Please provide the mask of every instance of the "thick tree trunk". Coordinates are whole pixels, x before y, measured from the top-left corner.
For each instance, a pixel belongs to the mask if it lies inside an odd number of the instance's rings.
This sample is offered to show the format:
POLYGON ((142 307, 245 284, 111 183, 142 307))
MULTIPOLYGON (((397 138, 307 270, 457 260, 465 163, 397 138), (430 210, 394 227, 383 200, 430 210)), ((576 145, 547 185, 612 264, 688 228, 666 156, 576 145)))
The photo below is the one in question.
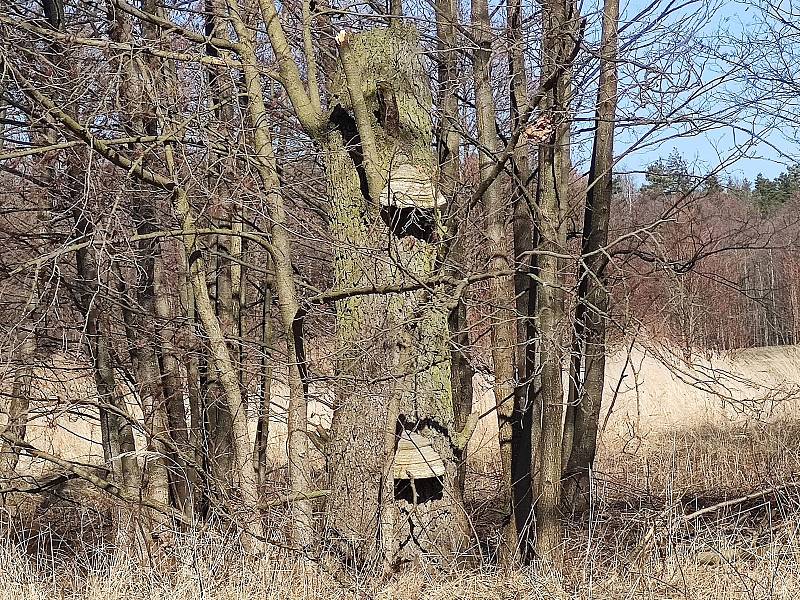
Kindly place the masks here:
MULTIPOLYGON (((235 453, 235 443, 233 431, 233 418, 216 372, 211 370, 208 378, 204 404, 205 424, 207 431, 209 459, 214 478, 224 485, 229 485, 233 482, 232 472, 235 453)), ((230 266, 225 256, 229 256, 226 235, 214 235, 211 248, 211 258, 209 262, 209 273, 212 281, 210 287, 211 298, 214 303, 215 313, 225 336, 232 334, 230 266)), ((230 202, 225 192, 216 188, 215 193, 221 196, 218 201, 222 204, 230 202)), ((232 359, 234 359, 234 345, 228 343, 232 359)), ((214 220, 215 224, 227 227, 227 222, 214 220)), ((225 175, 217 174, 216 179, 225 175)))
MULTIPOLYGON (((206 385, 203 396, 203 423, 209 464, 214 478, 224 485, 231 485, 234 478, 232 471, 235 458, 235 441, 233 437, 233 418, 216 373, 211 369, 205 381, 206 385)), ((209 289, 223 333, 230 335, 234 332, 232 300, 231 264, 228 259, 232 243, 228 236, 217 234, 210 237, 209 242, 212 251, 208 261, 210 285, 209 289)), ((230 220, 225 218, 235 209, 230 194, 231 178, 235 172, 233 161, 222 153, 211 152, 209 156, 207 184, 214 200, 214 207, 211 213, 211 220, 215 227, 228 228, 230 220)), ((210 93, 209 103, 214 120, 214 125, 229 140, 233 140, 233 103, 235 99, 235 91, 229 78, 222 73, 218 67, 210 65, 204 70, 210 93)), ((211 38, 227 39, 229 23, 225 16, 226 12, 224 0, 205 0, 205 34, 211 38)), ((214 57, 220 56, 221 51, 210 43, 206 45, 206 55, 214 57)), ((232 352, 236 346, 229 344, 232 352)))
POLYGON ((171 293, 163 264, 159 264, 156 268, 154 286, 155 294, 154 309, 160 325, 158 329, 160 368, 162 379, 169 437, 175 449, 169 451, 170 461, 169 472, 171 495, 175 506, 190 518, 194 511, 197 478, 195 469, 188 466, 187 458, 194 462, 192 448, 189 442, 189 433, 181 373, 175 345, 175 316, 170 307, 169 299, 171 293))
MULTIPOLYGON (((557 258, 543 254, 539 256, 540 283, 537 287, 537 327, 541 337, 540 345, 541 383, 539 398, 541 405, 541 435, 538 448, 539 458, 538 462, 537 493, 535 508, 536 526, 536 551, 539 558, 547 562, 559 563, 562 538, 561 519, 558 509, 560 500, 562 451, 561 447, 563 408, 564 403, 561 373, 561 360, 563 355, 561 326, 564 314, 564 295, 561 286, 560 262, 557 258)), ((540 169, 541 167, 539 205, 542 216, 540 226, 541 239, 538 247, 540 251, 558 252, 563 249, 563 227, 560 222, 560 208, 552 173, 553 148, 541 148, 540 169)))
POLYGON ((576 406, 572 415, 573 437, 565 470, 564 497, 566 507, 574 511, 582 511, 589 506, 591 487, 590 475, 595 456, 601 403, 604 386, 606 321, 609 301, 606 285, 607 256, 602 250, 608 240, 608 230, 612 196, 614 127, 617 102, 617 33, 619 14, 619 0, 605 0, 603 15, 599 81, 592 160, 589 175, 590 188, 587 194, 583 231, 582 260, 578 273, 579 289, 575 318, 575 339, 573 346, 583 361, 572 359, 577 382, 583 369, 582 384, 572 393, 576 406))
MULTIPOLYGON (((391 564, 426 554, 451 557, 466 546, 466 525, 457 485, 456 451, 462 446, 454 421, 446 302, 435 293, 412 293, 350 297, 337 302, 337 345, 339 378, 329 457, 331 488, 327 509, 331 531, 338 537, 339 547, 349 559, 361 563, 379 551, 391 564), (432 448, 442 471, 423 479, 409 479, 409 471, 398 472, 395 453, 401 438, 412 432, 432 448)), ((332 82, 333 97, 329 117, 333 129, 324 140, 328 189, 332 204, 331 227, 335 242, 335 276, 337 289, 430 276, 436 262, 435 246, 424 240, 392 235, 382 222, 378 204, 383 184, 397 168, 414 166, 420 174, 434 180, 436 168, 431 147, 430 91, 420 63, 417 32, 405 25, 344 37, 339 48, 343 66, 332 82)), ((435 218, 436 208, 426 214, 435 218)))

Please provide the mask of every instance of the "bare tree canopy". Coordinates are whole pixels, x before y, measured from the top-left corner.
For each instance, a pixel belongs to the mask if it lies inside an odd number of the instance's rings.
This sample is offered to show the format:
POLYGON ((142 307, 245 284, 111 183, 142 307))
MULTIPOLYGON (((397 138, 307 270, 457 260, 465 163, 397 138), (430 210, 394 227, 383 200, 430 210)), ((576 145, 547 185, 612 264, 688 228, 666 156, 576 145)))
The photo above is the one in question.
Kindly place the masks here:
MULTIPOLYGON (((565 598, 602 580, 627 597, 641 593, 620 579, 620 564, 635 565, 650 577, 664 560, 717 564, 697 550, 712 530, 742 546, 745 517, 729 528, 733 511, 764 513, 751 538, 795 546, 775 532, 798 516, 796 440, 800 376, 799 164, 796 113, 800 73, 796 1, 750 0, 739 18, 733 2, 576 3, 571 0, 353 3, 318 0, 206 0, 182 3, 146 0, 10 0, 0 8, 0 340, 0 522, 11 557, 22 551, 73 568, 82 556, 66 540, 115 564, 173 577, 192 560, 214 562, 214 548, 225 548, 220 564, 259 580, 254 593, 292 597, 293 578, 302 577, 311 595, 400 597, 408 573, 436 572, 446 582, 467 582, 478 568, 499 565, 510 594, 565 598), (731 432, 743 423, 750 451, 725 479, 714 478, 741 450, 731 432), (37 547, 55 521, 49 511, 64 509, 64 530, 37 547)), ((685 576, 674 594, 715 597, 685 576)), ((731 563, 745 555, 737 549, 718 553, 731 563)))

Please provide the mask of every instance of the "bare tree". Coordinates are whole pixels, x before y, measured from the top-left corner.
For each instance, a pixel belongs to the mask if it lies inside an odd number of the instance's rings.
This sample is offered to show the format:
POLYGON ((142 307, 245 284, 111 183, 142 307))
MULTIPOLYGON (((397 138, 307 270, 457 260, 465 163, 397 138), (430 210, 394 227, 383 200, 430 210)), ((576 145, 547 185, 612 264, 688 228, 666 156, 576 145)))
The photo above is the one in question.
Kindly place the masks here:
POLYGON ((319 2, 207 0, 199 13, 183 4, 110 0, 100 4, 50 0, 43 4, 19 0, 0 16, 0 175, 4 184, 0 235, 9 248, 0 259, 0 317, 15 375, 6 387, 8 423, 1 431, 6 479, 26 467, 23 455, 49 462, 127 503, 151 545, 170 524, 242 533, 247 550, 273 539, 307 556, 336 555, 353 567, 395 567, 425 558, 456 559, 481 552, 469 524, 477 480, 469 479, 467 445, 479 419, 498 419, 502 561, 559 565, 569 518, 589 502, 607 354, 645 328, 690 354, 698 344, 781 343, 797 337, 797 285, 781 283, 797 276, 792 200, 770 213, 744 192, 730 193, 709 174, 647 170, 649 186, 622 199, 613 194, 621 160, 652 144, 716 127, 744 109, 704 105, 731 73, 708 78, 687 51, 705 21, 692 2, 681 7, 648 5, 621 27, 617 0, 604 5, 599 52, 583 38, 584 23, 571 0, 544 0, 531 15, 519 0, 505 2, 503 24, 485 0, 472 0, 470 23, 462 24, 457 1, 326 6, 319 2), (75 414, 101 424, 103 455, 92 468, 35 446, 25 431, 44 411, 75 414), (81 399, 40 399, 39 372, 59 356, 92 376, 94 390, 81 399), (495 406, 483 416, 473 411, 475 371, 493 386, 495 406), (717 324, 744 311, 754 317, 719 334, 717 324), (592 138, 589 175, 579 173, 582 147, 592 138), (711 306, 724 289, 746 289, 747 295, 711 306), (312 405, 331 419, 309 424, 312 405))
POLYGON ((560 563, 563 550, 563 528, 559 509, 561 497, 561 449, 563 413, 562 360, 563 352, 562 331, 565 303, 563 261, 558 255, 563 254, 566 244, 566 223, 565 214, 568 201, 570 172, 569 147, 570 128, 567 119, 570 85, 564 62, 568 60, 576 42, 574 4, 556 0, 542 5, 543 34, 542 41, 542 62, 545 72, 560 71, 556 84, 548 94, 542 108, 549 116, 554 128, 550 138, 539 147, 539 172, 537 196, 539 236, 537 250, 540 282, 538 286, 535 318, 540 340, 541 385, 538 400, 541 405, 541 436, 538 442, 538 471, 534 490, 536 527, 536 552, 540 560, 556 565, 560 563))
MULTIPOLYGON (((490 269, 497 272, 508 271, 513 262, 509 257, 512 244, 508 237, 506 225, 509 219, 510 207, 501 194, 501 183, 491 170, 500 147, 496 126, 496 110, 492 89, 491 56, 492 34, 488 3, 484 0, 473 0, 472 5, 472 22, 476 48, 473 54, 473 70, 476 118, 478 131, 480 180, 484 188, 482 199, 485 215, 490 269)), ((492 353, 494 385, 499 431, 500 452, 504 481, 502 502, 509 507, 508 521, 505 527, 503 552, 508 560, 515 555, 518 545, 517 518, 514 512, 512 458, 515 354, 517 343, 515 323, 514 278, 510 276, 492 278, 490 286, 492 353)))
POLYGON ((570 430, 571 447, 565 447, 564 495, 568 506, 574 510, 587 508, 591 489, 590 475, 596 451, 599 417, 605 382, 606 322, 609 311, 609 301, 606 268, 609 259, 605 249, 608 242, 609 221, 612 204, 614 133, 617 102, 617 60, 619 5, 615 0, 610 0, 604 4, 600 53, 600 70, 592 157, 583 224, 581 259, 577 276, 578 286, 574 320, 573 356, 570 365, 569 395, 564 428, 570 430))

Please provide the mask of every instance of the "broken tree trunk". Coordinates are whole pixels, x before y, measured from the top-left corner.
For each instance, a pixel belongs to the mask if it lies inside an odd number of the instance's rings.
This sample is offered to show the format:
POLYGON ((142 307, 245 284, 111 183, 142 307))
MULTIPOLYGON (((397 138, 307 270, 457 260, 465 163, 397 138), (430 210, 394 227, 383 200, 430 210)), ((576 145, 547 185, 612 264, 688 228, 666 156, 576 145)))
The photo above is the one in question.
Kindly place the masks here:
MULTIPOLYGON (((391 563, 427 556, 454 557, 467 544, 466 525, 457 487, 457 453, 463 446, 455 426, 451 382, 447 300, 437 289, 397 294, 348 297, 336 303, 338 379, 329 453, 331 489, 327 504, 328 525, 343 554, 356 563, 378 554, 391 563), (416 440, 436 456, 435 471, 396 468, 401 439, 416 440)), ((331 213, 331 229, 335 242, 335 279, 338 290, 376 282, 388 283, 409 277, 424 279, 432 273, 436 262, 437 214, 441 202, 433 184, 437 168, 431 148, 432 129, 430 88, 421 64, 417 33, 412 27, 402 25, 339 37, 342 67, 332 80, 328 132, 323 138, 331 213)))

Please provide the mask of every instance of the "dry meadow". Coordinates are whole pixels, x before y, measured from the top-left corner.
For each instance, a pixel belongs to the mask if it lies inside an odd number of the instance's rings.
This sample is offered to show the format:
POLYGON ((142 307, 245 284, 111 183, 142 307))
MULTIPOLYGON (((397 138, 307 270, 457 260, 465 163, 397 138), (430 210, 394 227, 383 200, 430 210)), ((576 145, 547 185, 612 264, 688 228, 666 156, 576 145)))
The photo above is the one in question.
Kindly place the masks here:
MULTIPOLYGON (((112 524, 126 520, 126 508, 84 484, 72 480, 35 495, 6 493, 1 516, 4 539, 0 562, 0 598, 171 599, 308 598, 485 599, 545 598, 672 599, 794 598, 800 589, 800 479, 800 417, 793 394, 800 382, 800 355, 796 347, 748 350, 722 357, 700 358, 693 364, 638 348, 630 356, 620 353, 610 360, 602 445, 595 475, 595 506, 589 518, 570 516, 565 543, 566 566, 561 573, 543 573, 534 567, 507 572, 496 567, 492 547, 498 533, 496 502, 500 481, 493 421, 486 418, 471 442, 467 501, 478 550, 460 565, 417 565, 399 573, 369 574, 339 568, 323 554, 301 555, 282 547, 280 532, 285 524, 279 509, 268 515, 277 537, 256 556, 245 556, 235 538, 222 527, 196 531, 162 531, 160 547, 143 554, 124 550, 112 524)), ((30 439, 62 457, 98 463, 97 431, 88 420, 43 413, 30 439)), ((47 394, 78 397, 82 392, 80 376, 53 383, 47 394)), ((281 413, 275 412, 273 459, 277 473, 281 468, 281 413)), ((26 481, 40 480, 47 467, 28 462, 26 481)), ((485 382, 478 381, 479 403, 489 406, 491 393, 485 382)), ((316 407, 317 418, 325 420, 324 409, 316 407)), ((274 401, 280 406, 280 388, 274 401)))

